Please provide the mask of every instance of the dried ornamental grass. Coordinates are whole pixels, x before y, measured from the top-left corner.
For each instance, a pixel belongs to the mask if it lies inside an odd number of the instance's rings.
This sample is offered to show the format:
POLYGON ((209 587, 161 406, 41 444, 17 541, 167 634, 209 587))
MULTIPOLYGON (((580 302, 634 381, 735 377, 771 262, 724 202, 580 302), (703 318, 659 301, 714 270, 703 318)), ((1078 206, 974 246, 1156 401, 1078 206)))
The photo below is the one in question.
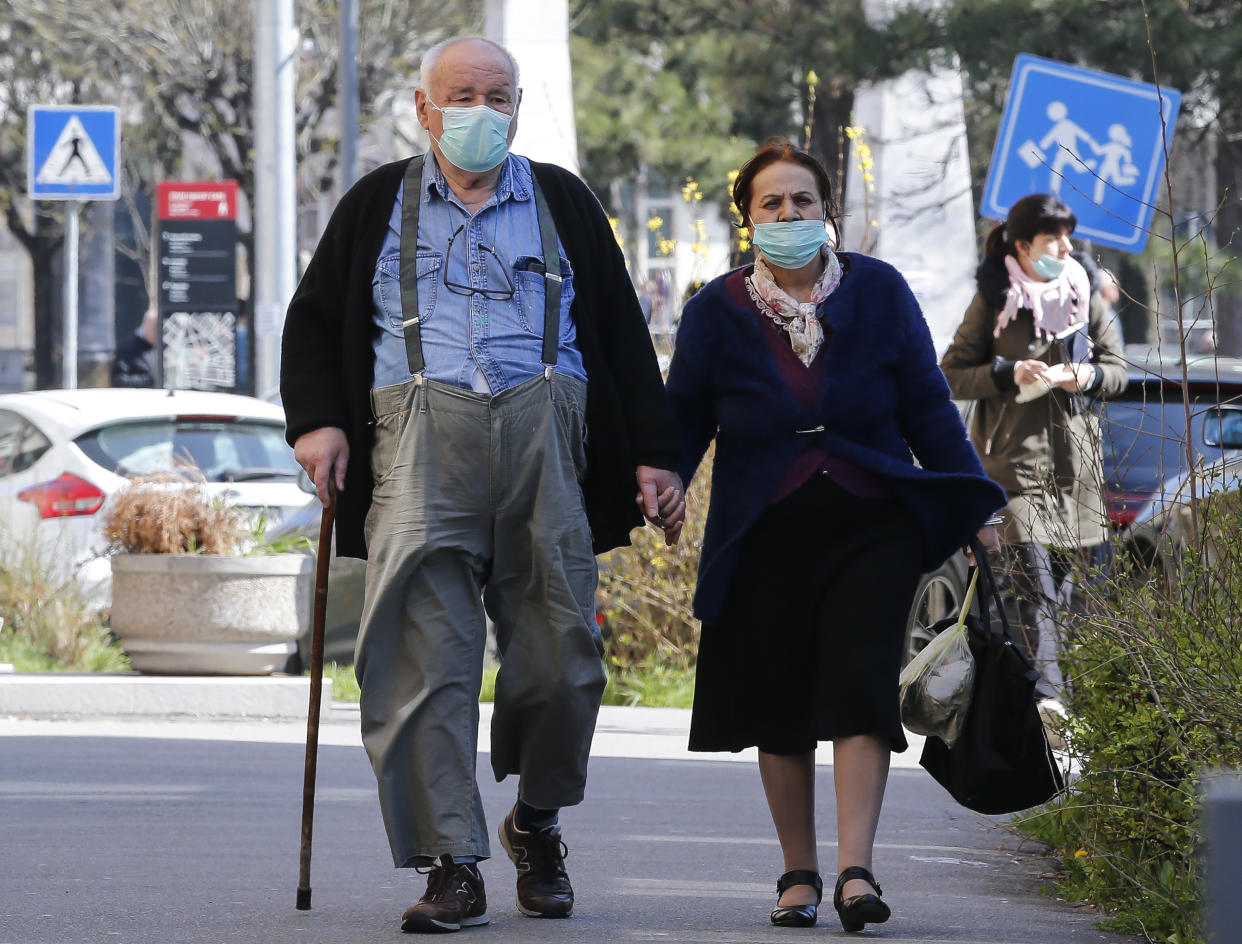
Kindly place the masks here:
POLYGON ((596 601, 597 617, 605 643, 607 664, 611 672, 666 668, 685 670, 696 665, 699 645, 699 624, 691 612, 711 487, 710 474, 714 453, 714 445, 704 458, 698 475, 686 487, 686 522, 678 545, 666 548, 662 532, 649 525, 631 532, 632 546, 616 549, 600 559, 599 581, 596 601))
POLYGON ((103 532, 110 553, 179 554, 196 553, 226 555, 241 553, 249 533, 239 513, 207 495, 202 481, 178 473, 137 478, 111 498, 103 522, 103 532))
POLYGON ((12 541, 4 564, 0 566, 0 662, 13 663, 18 671, 124 671, 130 667, 122 649, 112 641, 101 617, 85 596, 75 576, 58 574, 34 542, 4 534, 0 539, 12 541))

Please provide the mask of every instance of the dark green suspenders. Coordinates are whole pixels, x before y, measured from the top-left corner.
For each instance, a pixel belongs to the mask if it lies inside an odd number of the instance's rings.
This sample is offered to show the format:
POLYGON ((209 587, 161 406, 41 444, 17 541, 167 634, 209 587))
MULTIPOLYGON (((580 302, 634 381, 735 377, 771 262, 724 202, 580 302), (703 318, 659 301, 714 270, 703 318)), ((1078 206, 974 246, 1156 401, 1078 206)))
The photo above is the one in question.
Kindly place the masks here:
MULTIPOLYGON (((403 329, 410 373, 418 376, 425 368, 421 344, 420 319, 417 290, 417 236, 425 155, 417 155, 409 163, 404 180, 400 250, 400 276, 403 329)), ((562 284, 556 227, 546 201, 537 181, 532 175, 544 265, 545 293, 544 332, 541 358, 546 367, 554 366, 557 361, 562 284)))
POLYGON ((542 362, 549 368, 557 363, 562 285, 563 280, 559 264, 560 258, 555 224, 537 180, 532 172, 531 178, 533 186, 540 232, 541 244, 545 267, 545 302, 542 362))

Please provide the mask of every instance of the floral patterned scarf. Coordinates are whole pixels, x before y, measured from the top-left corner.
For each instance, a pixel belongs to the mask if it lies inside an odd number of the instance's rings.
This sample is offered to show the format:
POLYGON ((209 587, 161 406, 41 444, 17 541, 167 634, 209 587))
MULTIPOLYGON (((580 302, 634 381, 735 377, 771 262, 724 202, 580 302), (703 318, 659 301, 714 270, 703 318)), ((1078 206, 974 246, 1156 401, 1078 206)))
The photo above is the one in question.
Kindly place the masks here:
POLYGON ((816 314, 819 304, 839 286, 842 275, 842 267, 836 255, 827 244, 820 249, 825 265, 824 270, 812 289, 810 302, 800 303, 783 290, 776 282, 761 253, 756 254, 753 273, 746 280, 749 292, 760 309, 788 334, 794 352, 805 366, 809 366, 817 354, 824 340, 823 328, 816 314))

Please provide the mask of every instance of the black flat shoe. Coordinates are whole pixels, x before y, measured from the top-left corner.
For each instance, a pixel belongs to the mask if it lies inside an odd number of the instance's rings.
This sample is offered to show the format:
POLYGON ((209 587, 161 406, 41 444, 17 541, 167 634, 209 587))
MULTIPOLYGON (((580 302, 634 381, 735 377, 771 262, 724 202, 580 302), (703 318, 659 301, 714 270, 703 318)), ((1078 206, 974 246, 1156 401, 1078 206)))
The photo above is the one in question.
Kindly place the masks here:
POLYGON ((834 892, 833 902, 845 931, 850 932, 862 931, 866 923, 884 923, 891 915, 890 907, 881 900, 882 890, 870 872, 866 869, 859 866, 846 867, 838 876, 834 892), (875 890, 875 894, 868 893, 851 897, 847 899, 842 899, 842 890, 847 881, 859 878, 871 885, 875 890))
POLYGON ((803 869, 787 871, 779 879, 777 884, 778 898, 788 889, 796 885, 811 885, 816 891, 816 902, 812 904, 784 906, 778 904, 772 911, 770 917, 773 925, 785 927, 813 927, 817 922, 817 908, 822 899, 823 884, 821 876, 815 871, 803 869))

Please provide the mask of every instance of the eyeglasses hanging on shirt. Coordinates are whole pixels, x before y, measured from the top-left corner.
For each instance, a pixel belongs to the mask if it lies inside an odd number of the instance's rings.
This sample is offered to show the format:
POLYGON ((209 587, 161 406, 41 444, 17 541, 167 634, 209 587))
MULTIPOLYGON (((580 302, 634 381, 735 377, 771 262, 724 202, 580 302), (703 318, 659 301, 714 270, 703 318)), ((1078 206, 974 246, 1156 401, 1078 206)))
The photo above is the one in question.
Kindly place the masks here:
MULTIPOLYGON (((495 259, 498 269, 505 281, 507 288, 488 288, 480 289, 472 286, 451 281, 448 274, 450 257, 453 243, 467 224, 462 222, 451 235, 445 253, 445 260, 442 269, 444 285, 452 293, 467 296, 480 295, 489 300, 511 300, 515 294, 515 287, 505 265, 493 247, 487 245, 480 241, 477 245, 477 249, 486 253, 495 259)), ((469 267, 469 260, 467 256, 467 270, 469 267)))

